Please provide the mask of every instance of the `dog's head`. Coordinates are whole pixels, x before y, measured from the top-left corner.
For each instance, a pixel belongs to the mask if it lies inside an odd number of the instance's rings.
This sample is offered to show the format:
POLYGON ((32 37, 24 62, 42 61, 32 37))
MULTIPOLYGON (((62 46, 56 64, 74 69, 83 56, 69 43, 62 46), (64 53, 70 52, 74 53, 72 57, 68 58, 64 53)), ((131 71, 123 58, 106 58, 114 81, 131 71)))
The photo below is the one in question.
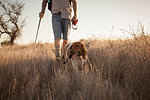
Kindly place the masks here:
POLYGON ((83 59, 87 59, 87 51, 85 45, 80 42, 76 42, 72 43, 72 44, 68 51, 68 56, 70 60, 71 58, 74 59, 78 57, 82 57, 83 59))

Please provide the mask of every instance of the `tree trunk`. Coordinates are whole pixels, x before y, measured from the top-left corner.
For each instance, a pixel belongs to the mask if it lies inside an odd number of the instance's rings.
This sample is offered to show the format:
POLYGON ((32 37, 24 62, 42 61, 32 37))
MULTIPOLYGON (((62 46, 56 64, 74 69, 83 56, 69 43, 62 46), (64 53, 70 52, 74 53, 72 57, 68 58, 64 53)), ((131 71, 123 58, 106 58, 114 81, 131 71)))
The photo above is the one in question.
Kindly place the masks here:
POLYGON ((10 45, 13 45, 14 44, 14 40, 15 40, 12 36, 10 40, 10 45))

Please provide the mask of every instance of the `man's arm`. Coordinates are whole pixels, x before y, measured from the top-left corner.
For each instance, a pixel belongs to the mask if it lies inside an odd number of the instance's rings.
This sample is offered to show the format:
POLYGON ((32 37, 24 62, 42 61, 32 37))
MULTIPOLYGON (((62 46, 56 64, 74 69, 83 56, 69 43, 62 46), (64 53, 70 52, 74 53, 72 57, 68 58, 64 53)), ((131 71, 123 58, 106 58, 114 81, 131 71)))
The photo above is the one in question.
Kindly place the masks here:
POLYGON ((45 9, 47 5, 48 0, 43 0, 42 4, 42 8, 40 14, 39 12, 39 16, 41 19, 44 15, 45 11, 45 9))
POLYGON ((73 20, 77 20, 77 4, 76 0, 71 0, 72 4, 73 2, 73 7, 74 15, 72 19, 73 20))

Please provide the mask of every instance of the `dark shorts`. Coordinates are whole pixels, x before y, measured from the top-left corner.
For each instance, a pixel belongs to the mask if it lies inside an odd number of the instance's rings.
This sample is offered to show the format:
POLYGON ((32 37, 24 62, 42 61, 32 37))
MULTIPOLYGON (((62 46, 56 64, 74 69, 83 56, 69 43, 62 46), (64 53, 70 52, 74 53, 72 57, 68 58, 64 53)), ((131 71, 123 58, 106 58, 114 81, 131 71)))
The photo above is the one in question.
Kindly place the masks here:
POLYGON ((70 19, 62 18, 61 19, 61 14, 52 14, 52 25, 53 27, 54 39, 61 39, 68 40, 68 39, 70 32, 71 26, 70 19))

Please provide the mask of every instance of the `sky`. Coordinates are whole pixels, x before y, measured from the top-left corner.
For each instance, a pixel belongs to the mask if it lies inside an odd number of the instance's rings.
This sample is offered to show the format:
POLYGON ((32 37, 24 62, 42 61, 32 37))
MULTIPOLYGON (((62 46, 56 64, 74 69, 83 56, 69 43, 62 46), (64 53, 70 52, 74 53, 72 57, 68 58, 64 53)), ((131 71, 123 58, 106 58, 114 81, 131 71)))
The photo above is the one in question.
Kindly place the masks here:
MULTIPOLYGON (((138 21, 139 21, 145 26, 145 30, 148 31, 150 23, 150 8, 149 3, 150 5, 150 0, 77 0, 77 8, 78 20, 79 20, 77 25, 79 29, 75 30, 71 29, 71 32, 69 37, 70 41, 77 41, 81 39, 93 38, 95 37, 107 39, 111 38, 113 39, 130 37, 130 35, 120 30, 122 29, 129 30, 129 25, 133 25, 136 29, 137 24, 138 26, 138 21)), ((34 43, 38 25, 39 19, 39 13, 41 10, 42 0, 17 0, 25 3, 25 6, 23 11, 23 15, 22 17, 26 19, 25 26, 22 31, 22 37, 16 41, 18 42, 16 43, 23 44, 34 43)), ((53 43, 54 39, 51 20, 51 15, 50 11, 46 8, 46 12, 45 13, 44 18, 42 18, 40 27, 38 35, 38 42, 42 42, 43 43, 47 42, 49 43, 53 43)), ((16 0, 11 0, 11 2, 15 1, 16 0)))

